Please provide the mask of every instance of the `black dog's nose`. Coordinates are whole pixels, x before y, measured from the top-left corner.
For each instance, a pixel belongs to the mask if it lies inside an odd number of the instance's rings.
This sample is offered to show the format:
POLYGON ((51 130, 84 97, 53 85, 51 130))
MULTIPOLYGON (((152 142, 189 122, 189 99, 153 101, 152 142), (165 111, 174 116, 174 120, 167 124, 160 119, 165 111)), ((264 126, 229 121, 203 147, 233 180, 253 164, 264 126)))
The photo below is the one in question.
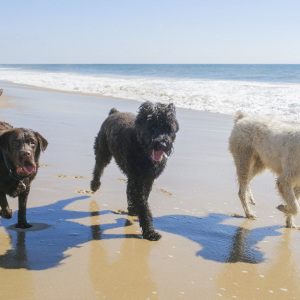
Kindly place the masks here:
POLYGON ((167 143, 164 141, 155 141, 153 145, 153 148, 157 150, 163 150, 167 148, 167 143))
POLYGON ((20 154, 22 158, 26 158, 30 157, 30 152, 28 151, 21 151, 20 154))
POLYGON ((163 148, 167 148, 167 143, 165 142, 160 142, 161 147, 163 148))

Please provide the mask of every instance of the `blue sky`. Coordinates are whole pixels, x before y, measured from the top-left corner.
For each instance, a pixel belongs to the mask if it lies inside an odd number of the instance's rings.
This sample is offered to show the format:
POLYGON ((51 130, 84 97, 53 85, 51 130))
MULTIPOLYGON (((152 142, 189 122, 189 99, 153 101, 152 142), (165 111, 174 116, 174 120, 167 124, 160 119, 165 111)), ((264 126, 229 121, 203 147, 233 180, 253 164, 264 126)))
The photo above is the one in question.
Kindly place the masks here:
POLYGON ((180 0, 79 0, 0 0, 1 13, 0 24, 0 63, 168 63, 300 63, 300 0, 180 0))

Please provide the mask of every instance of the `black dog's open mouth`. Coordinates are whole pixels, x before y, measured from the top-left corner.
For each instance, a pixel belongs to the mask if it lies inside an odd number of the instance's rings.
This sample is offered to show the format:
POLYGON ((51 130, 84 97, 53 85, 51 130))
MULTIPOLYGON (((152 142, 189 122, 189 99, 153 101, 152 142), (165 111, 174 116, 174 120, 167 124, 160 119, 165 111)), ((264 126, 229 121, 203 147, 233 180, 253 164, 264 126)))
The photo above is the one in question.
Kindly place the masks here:
POLYGON ((24 160, 23 162, 23 166, 22 167, 18 167, 16 171, 18 175, 23 176, 27 176, 33 173, 34 171, 35 173, 36 168, 34 164, 28 160, 24 160))
POLYGON ((164 151, 160 150, 153 150, 152 153, 152 158, 153 160, 158 162, 162 160, 163 158, 164 155, 167 159, 168 157, 167 155, 164 151))

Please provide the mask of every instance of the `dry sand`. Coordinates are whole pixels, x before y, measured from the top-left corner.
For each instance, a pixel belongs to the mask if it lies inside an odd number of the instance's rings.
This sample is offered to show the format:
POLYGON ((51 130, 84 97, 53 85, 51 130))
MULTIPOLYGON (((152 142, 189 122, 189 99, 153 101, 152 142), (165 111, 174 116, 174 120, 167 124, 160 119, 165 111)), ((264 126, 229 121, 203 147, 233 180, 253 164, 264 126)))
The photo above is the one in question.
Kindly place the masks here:
POLYGON ((2 82, 0 88, 4 89, 3 97, 10 97, 16 106, 1 106, 0 118, 16 127, 20 126, 35 129, 48 139, 49 147, 41 157, 42 166, 36 179, 33 183, 28 205, 28 219, 34 226, 29 230, 17 230, 14 226, 17 216, 17 199, 8 199, 15 214, 11 220, 0 219, 0 287, 1 299, 212 299, 299 299, 300 231, 283 228, 284 218, 275 208, 281 201, 275 190, 274 178, 269 172, 256 178, 252 185, 257 204, 254 210, 260 219, 253 222, 233 215, 244 215, 238 197, 233 161, 227 149, 227 142, 233 122, 233 117, 180 109, 177 111, 180 127, 175 146, 175 152, 170 158, 166 170, 155 183, 149 199, 153 214, 155 227, 164 235, 158 243, 141 239, 140 230, 137 220, 119 212, 126 209, 126 180, 113 162, 105 170, 100 191, 93 195, 89 193, 89 184, 94 163, 93 142, 101 124, 113 106, 123 111, 137 112, 139 102, 68 94, 27 88, 2 82))

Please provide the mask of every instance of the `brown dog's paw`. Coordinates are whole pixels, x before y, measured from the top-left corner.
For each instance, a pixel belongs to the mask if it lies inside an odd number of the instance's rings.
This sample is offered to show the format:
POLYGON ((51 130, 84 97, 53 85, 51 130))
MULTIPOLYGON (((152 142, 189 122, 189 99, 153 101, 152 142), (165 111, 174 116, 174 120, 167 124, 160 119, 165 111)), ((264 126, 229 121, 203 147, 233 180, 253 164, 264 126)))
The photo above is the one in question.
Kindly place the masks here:
POLYGON ((11 209, 7 208, 6 210, 1 210, 0 215, 1 217, 5 219, 9 219, 12 218, 13 214, 13 211, 11 209))
POLYGON ((14 226, 17 228, 25 229, 30 228, 33 226, 31 225, 26 221, 24 222, 19 222, 14 226))

